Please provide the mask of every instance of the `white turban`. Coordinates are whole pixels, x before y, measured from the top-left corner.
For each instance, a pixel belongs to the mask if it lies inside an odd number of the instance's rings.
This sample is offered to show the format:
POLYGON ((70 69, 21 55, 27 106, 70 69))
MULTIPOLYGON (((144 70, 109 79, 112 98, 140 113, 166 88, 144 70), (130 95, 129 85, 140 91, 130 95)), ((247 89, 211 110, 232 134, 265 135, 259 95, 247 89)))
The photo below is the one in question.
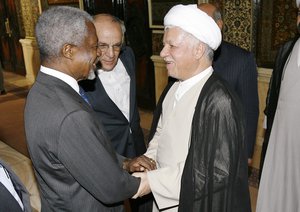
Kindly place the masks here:
POLYGON ((298 9, 300 2, 300 0, 296 0, 296 5, 298 9))
POLYGON ((180 4, 171 8, 164 18, 164 24, 165 28, 172 26, 176 26, 191 34, 201 41, 205 43, 213 49, 216 50, 220 44, 222 37, 220 29, 213 19, 204 12, 197 8, 197 4, 185 5, 180 4))

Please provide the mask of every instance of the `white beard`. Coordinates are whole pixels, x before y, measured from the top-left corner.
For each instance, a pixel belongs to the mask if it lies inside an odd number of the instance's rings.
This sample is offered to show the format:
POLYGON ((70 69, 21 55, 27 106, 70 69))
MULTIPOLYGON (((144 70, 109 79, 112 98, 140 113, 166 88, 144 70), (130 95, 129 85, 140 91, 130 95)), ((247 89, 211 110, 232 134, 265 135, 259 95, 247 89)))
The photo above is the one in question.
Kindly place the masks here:
POLYGON ((95 79, 96 75, 95 76, 95 71, 92 69, 91 69, 87 78, 88 80, 92 80, 95 79))
POLYGON ((89 80, 91 80, 95 79, 96 75, 95 72, 97 69, 97 64, 99 61, 100 60, 98 56, 92 65, 92 69, 91 67, 89 74, 87 78, 89 80))

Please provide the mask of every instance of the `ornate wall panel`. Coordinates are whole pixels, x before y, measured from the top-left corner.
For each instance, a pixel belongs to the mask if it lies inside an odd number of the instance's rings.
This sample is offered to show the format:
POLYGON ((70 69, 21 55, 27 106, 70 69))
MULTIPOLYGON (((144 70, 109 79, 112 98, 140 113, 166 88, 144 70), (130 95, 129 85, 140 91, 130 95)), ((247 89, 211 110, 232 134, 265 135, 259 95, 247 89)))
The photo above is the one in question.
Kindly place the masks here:
POLYGON ((257 62, 259 66, 272 68, 277 51, 280 45, 281 45, 288 40, 296 36, 297 32, 296 26, 297 8, 296 10, 295 0, 265 0, 261 2, 261 9, 259 15, 259 22, 257 42, 257 62))
POLYGON ((294 4, 295 0, 278 0, 278 1, 274 3, 273 7, 272 28, 272 49, 275 49, 291 38, 295 37, 297 29, 296 28, 296 23, 297 13, 298 11, 294 4))
POLYGON ((223 17, 224 24, 223 29, 223 39, 229 42, 237 45, 245 49, 252 51, 253 47, 253 7, 253 0, 222 0, 224 1, 218 0, 212 0, 209 2, 217 5, 221 8, 223 17))
POLYGON ((39 11, 38 0, 24 0, 20 1, 22 16, 23 23, 25 32, 25 37, 34 37, 34 30, 37 19, 39 15, 39 11))

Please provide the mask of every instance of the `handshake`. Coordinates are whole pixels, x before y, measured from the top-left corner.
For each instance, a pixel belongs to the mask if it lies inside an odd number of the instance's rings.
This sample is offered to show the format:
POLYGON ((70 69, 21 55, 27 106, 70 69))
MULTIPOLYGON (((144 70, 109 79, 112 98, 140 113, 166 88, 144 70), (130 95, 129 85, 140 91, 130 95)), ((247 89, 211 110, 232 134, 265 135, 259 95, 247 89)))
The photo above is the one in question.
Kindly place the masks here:
POLYGON ((141 181, 137 193, 131 198, 136 199, 137 197, 141 197, 151 192, 150 186, 148 182, 147 173, 145 172, 156 169, 156 161, 144 155, 131 159, 125 159, 123 162, 123 169, 127 170, 130 174, 131 172, 134 177, 137 177, 141 179, 141 181))

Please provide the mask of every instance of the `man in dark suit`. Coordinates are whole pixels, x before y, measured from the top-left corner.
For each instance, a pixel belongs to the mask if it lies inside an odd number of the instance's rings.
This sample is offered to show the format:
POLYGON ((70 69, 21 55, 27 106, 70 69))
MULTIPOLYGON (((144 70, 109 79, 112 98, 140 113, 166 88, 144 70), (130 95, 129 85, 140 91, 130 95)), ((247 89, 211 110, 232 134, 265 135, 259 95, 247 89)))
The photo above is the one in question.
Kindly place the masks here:
POLYGON ((29 198, 29 194, 19 178, 18 177, 10 168, 7 164, 5 164, 0 158, 0 211, 8 211, 19 212, 23 211, 24 212, 28 212, 32 211, 29 198))
MULTIPOLYGON (((95 117, 94 111, 86 101, 84 93, 80 91, 77 81, 87 78, 89 74, 93 72, 94 65, 97 60, 98 48, 98 40, 92 18, 89 14, 77 8, 62 6, 57 6, 44 11, 38 20, 36 27, 36 36, 39 47, 41 59, 41 68, 36 80, 28 95, 25 108, 25 131, 29 151, 39 185, 41 195, 42 211, 124 211, 122 201, 139 193, 143 190, 144 180, 133 177, 125 171, 130 161, 115 153, 110 141, 102 125, 95 117)), ((138 165, 146 165, 151 163, 144 157, 139 159, 138 165)), ((147 169, 153 169, 153 166, 149 165, 147 169)))
MULTIPOLYGON (((253 54, 239 47, 229 43, 223 40, 220 46, 216 51, 214 58, 213 65, 214 71, 222 77, 231 87, 237 94, 240 98, 242 103, 245 115, 246 121, 245 136, 247 148, 248 160, 248 164, 251 165, 256 140, 256 136, 257 126, 259 111, 258 90, 257 83, 257 73, 255 60, 253 54)), ((198 4, 198 8, 205 12, 214 19, 218 26, 222 30, 223 23, 220 11, 216 6, 208 3, 198 4)))
POLYGON ((98 38, 99 48, 102 54, 99 58, 101 66, 96 72, 97 77, 93 80, 87 80, 79 82, 82 88, 83 88, 92 107, 95 111, 97 117, 102 123, 109 136, 116 151, 123 156, 131 158, 143 154, 146 150, 143 134, 140 124, 140 119, 136 99, 135 59, 132 49, 123 45, 125 28, 120 19, 108 14, 99 14, 94 17, 94 22, 98 38))

